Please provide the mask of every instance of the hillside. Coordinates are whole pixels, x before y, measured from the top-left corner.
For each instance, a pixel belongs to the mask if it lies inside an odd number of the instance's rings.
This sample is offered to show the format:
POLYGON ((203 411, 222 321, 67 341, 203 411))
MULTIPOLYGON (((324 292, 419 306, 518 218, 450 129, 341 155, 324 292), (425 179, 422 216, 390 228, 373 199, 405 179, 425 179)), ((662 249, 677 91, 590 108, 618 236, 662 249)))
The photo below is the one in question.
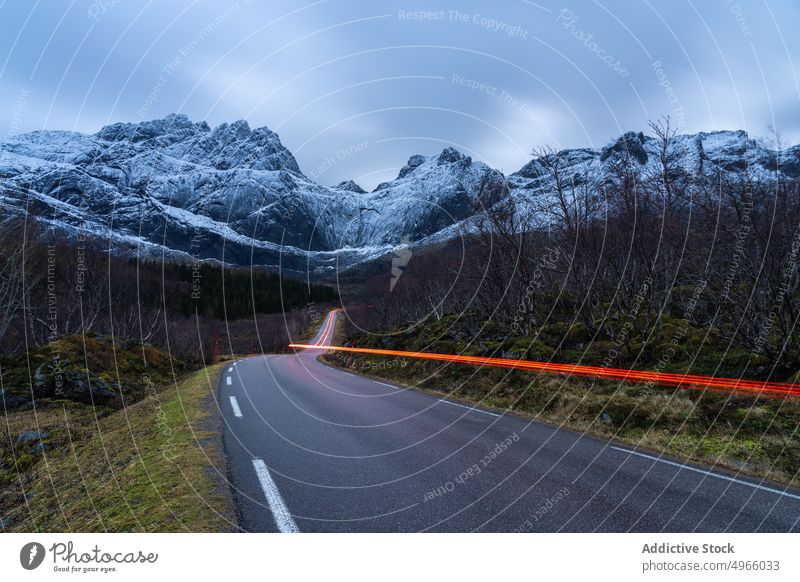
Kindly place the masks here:
POLYGON ((138 123, 115 123, 91 135, 61 131, 41 131, 15 136, 0 143, 0 207, 13 213, 25 212, 71 236, 84 235, 110 243, 114 248, 152 255, 165 252, 180 259, 216 259, 227 263, 266 266, 292 272, 326 275, 380 256, 403 244, 424 244, 451 239, 508 191, 524 207, 552 194, 553 184, 545 163, 555 161, 577 184, 613 176, 615 166, 621 159, 631 159, 643 174, 658 172, 665 155, 675 160, 671 171, 686 178, 719 174, 732 176, 746 169, 767 180, 800 176, 800 145, 777 152, 765 147, 742 131, 722 131, 674 137, 668 151, 660 151, 660 140, 630 131, 603 148, 565 150, 536 158, 506 178, 498 171, 447 146, 439 155, 412 155, 394 179, 367 193, 351 180, 333 187, 322 186, 303 174, 293 155, 281 143, 278 135, 267 128, 251 129, 244 120, 214 127, 174 114, 162 119, 138 123))
POLYGON ((183 364, 159 349, 130 342, 114 345, 109 337, 66 336, 42 348, 30 350, 28 357, 1 361, 3 431, 0 437, 0 523, 2 531, 216 531, 232 529, 233 519, 223 473, 221 444, 218 431, 218 408, 214 394, 220 366, 213 366, 185 375, 183 364), (32 369, 33 388, 26 381, 32 369))

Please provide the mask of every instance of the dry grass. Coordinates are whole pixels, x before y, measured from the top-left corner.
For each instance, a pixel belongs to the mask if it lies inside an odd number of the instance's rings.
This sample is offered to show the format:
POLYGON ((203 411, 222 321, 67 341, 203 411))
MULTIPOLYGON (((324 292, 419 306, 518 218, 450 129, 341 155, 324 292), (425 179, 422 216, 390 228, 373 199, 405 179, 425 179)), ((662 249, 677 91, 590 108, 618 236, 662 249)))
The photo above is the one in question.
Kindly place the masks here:
POLYGON ((3 450, 5 471, 1 474, 0 513, 6 531, 81 532, 103 531, 116 532, 199 532, 232 530, 234 521, 229 495, 225 485, 225 466, 215 424, 218 420, 214 395, 221 364, 194 373, 165 388, 150 387, 144 399, 121 410, 96 409, 73 402, 52 402, 32 411, 9 412, 3 419, 3 450), (15 445, 16 436, 24 431, 47 431, 44 455, 32 451, 34 443, 15 445))

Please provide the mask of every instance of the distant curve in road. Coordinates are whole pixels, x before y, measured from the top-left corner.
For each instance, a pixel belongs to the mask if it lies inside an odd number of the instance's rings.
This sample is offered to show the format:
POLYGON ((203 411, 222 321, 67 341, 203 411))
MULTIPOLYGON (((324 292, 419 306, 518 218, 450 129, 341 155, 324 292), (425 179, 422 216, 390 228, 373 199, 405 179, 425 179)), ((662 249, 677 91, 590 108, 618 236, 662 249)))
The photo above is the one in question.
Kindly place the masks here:
MULTIPOLYGON (((582 531, 639 532, 800 531, 800 493, 775 484, 705 468, 542 423, 442 399, 430 394, 348 373, 318 362, 319 350, 306 350, 291 354, 259 356, 240 360, 224 368, 217 390, 224 420, 224 443, 240 526, 245 531, 284 532, 343 532, 582 531)), ((311 344, 329 345, 338 311, 330 312, 311 344)))

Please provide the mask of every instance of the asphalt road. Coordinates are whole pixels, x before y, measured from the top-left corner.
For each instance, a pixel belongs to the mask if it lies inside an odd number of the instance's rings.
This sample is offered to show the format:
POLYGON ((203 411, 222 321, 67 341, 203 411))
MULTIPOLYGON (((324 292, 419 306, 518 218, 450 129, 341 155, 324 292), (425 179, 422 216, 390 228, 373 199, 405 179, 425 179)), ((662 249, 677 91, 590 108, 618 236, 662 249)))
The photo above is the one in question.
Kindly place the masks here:
MULTIPOLYGON (((295 354, 262 356, 241 360, 227 367, 220 378, 219 399, 225 422, 225 446, 240 525, 246 531, 354 532, 573 531, 643 532, 800 531, 800 493, 778 485, 696 466, 528 420, 448 402, 426 393, 401 388, 335 369, 317 361, 320 351, 308 350, 295 354)), ((329 343, 334 315, 329 314, 313 342, 329 343)))

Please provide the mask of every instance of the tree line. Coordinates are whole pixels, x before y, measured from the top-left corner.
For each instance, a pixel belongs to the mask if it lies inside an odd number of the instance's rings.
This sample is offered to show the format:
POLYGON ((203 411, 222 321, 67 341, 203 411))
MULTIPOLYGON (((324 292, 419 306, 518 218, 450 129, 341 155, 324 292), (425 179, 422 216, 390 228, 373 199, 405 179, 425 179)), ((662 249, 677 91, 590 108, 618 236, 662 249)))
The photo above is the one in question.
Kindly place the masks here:
POLYGON ((44 345, 66 334, 92 333, 113 336, 121 341, 141 342, 170 350, 176 356, 189 362, 208 362, 215 352, 273 351, 284 348, 289 339, 303 333, 309 324, 306 307, 311 303, 323 305, 337 300, 337 292, 331 287, 288 278, 255 268, 247 269, 208 263, 190 264, 134 258, 113 251, 83 237, 69 237, 34 222, 12 217, 0 223, 0 356, 15 356, 30 348, 44 345))
POLYGON ((464 227, 460 240, 414 255, 390 294, 384 278, 374 280, 370 289, 372 307, 361 310, 351 331, 434 321, 451 314, 467 330, 494 329, 497 334, 542 339, 549 329, 554 350, 577 334, 582 342, 611 344, 621 360, 664 356, 665 347, 655 350, 654 338, 667 330, 679 347, 718 352, 722 360, 729 354, 746 354, 750 372, 782 378, 800 368, 800 301, 797 264, 800 259, 800 183, 781 171, 781 150, 777 149, 774 169, 748 167, 744 160, 725 172, 694 172, 682 167, 669 118, 650 124, 658 147, 656 164, 641 165, 636 152, 623 148, 602 173, 576 173, 561 155, 544 147, 533 152, 539 179, 548 185, 546 192, 532 197, 487 181, 479 199, 493 201, 480 209, 476 220, 464 227))

